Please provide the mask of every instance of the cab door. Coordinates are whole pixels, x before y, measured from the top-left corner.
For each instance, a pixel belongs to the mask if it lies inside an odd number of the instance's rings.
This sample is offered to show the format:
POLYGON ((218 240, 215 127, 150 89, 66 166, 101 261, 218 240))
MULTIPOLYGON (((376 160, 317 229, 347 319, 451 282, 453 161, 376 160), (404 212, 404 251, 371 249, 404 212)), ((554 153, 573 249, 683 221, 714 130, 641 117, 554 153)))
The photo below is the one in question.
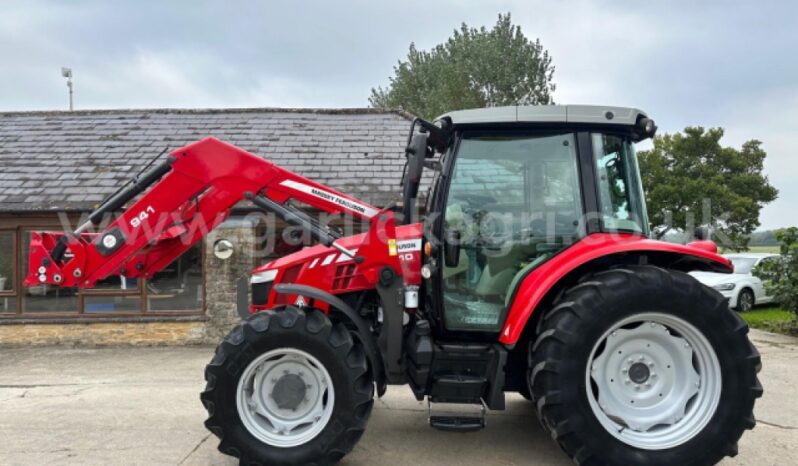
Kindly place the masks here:
POLYGON ((583 214, 574 133, 465 132, 459 142, 449 177, 446 198, 441 202, 443 218, 441 235, 449 242, 457 241, 456 248, 444 247, 440 274, 443 320, 447 331, 499 331, 503 326, 512 293, 522 277, 573 241, 580 234, 583 214))

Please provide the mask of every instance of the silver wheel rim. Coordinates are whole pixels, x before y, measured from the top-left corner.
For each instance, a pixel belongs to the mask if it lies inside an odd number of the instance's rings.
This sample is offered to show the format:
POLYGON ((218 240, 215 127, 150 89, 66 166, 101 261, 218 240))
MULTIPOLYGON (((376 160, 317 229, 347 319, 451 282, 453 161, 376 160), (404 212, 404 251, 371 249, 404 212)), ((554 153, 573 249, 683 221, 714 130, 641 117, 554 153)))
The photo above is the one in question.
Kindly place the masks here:
POLYGON ((262 442, 275 447, 288 448, 304 444, 316 437, 324 429, 331 417, 335 400, 332 380, 324 367, 316 358, 305 352, 294 348, 280 348, 264 353, 250 363, 239 380, 236 399, 239 416, 246 429, 262 442))
POLYGON ((589 404, 598 421, 608 432, 628 445, 646 450, 659 450, 681 445, 697 435, 708 423, 716 411, 721 395, 721 371, 717 356, 709 341, 695 326, 673 315, 652 312, 638 314, 619 321, 601 337, 591 352, 586 371, 586 387, 589 404))
POLYGON ((745 311, 750 311, 753 307, 753 297, 751 293, 746 291, 740 293, 739 304, 740 310, 745 311))

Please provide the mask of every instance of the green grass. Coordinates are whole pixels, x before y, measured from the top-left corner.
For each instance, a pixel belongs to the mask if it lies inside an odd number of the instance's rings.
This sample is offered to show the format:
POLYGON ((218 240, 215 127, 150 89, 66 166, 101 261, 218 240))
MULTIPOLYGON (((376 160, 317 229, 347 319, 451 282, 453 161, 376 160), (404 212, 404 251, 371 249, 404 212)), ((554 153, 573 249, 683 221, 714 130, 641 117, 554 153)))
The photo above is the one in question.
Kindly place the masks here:
MULTIPOLYGON (((755 253, 770 253, 779 254, 780 250, 779 246, 750 246, 746 252, 755 253)), ((728 253, 732 254, 736 252, 731 250, 727 250, 721 247, 719 252, 723 254, 728 253)))
POLYGON ((792 313, 776 307, 762 307, 746 312, 740 313, 740 316, 747 322, 750 327, 773 332, 795 335, 798 331, 798 327, 792 313))
POLYGON ((779 246, 750 246, 749 248, 749 252, 762 253, 773 253, 777 254, 781 252, 779 246))

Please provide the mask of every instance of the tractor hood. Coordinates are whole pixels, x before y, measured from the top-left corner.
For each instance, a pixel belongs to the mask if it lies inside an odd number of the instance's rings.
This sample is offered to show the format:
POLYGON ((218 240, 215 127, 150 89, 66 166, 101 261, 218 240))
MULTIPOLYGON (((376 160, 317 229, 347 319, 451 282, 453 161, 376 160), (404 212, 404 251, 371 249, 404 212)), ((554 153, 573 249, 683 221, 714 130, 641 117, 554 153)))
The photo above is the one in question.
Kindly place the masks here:
MULTIPOLYGON (((299 251, 287 255, 271 261, 253 270, 253 274, 269 270, 289 268, 306 263, 312 263, 313 260, 318 259, 322 260, 332 254, 340 257, 342 262, 347 260, 347 256, 341 253, 335 248, 319 244, 306 247, 299 251)), ((338 239, 335 243, 355 254, 358 248, 365 238, 365 234, 359 234, 338 239)))
MULTIPOLYGON (((359 249, 367 239, 367 233, 338 238, 334 243, 346 249, 351 255, 345 254, 335 248, 318 244, 274 260, 254 269, 250 278, 253 297, 252 303, 255 308, 265 308, 277 304, 287 304, 281 300, 284 296, 271 293, 272 285, 280 283, 288 283, 308 285, 333 294, 340 294, 370 289, 374 286, 360 274, 355 260, 352 256, 357 257, 359 249), (261 290, 256 292, 256 286, 261 290)), ((422 224, 396 226, 396 248, 395 255, 399 256, 405 284, 415 285, 420 283, 422 224)))
MULTIPOLYGON (((302 264, 311 264, 318 259, 317 265, 329 260, 328 264, 333 263, 340 263, 352 261, 352 259, 335 248, 318 244, 313 246, 306 247, 301 250, 274 260, 254 269, 253 274, 269 270, 290 268, 302 264)), ((396 226, 398 252, 421 252, 422 224, 396 226)), ((336 244, 345 248, 355 255, 359 247, 366 238, 366 234, 362 233, 337 239, 336 244)))

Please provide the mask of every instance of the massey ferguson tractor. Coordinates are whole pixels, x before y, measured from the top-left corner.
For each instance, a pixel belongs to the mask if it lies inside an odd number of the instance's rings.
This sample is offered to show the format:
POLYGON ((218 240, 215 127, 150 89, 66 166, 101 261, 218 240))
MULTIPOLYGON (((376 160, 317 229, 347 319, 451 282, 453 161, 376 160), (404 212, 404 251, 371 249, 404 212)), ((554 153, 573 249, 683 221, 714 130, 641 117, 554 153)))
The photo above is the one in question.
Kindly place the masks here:
POLYGON ((388 385, 408 385, 417 399, 430 402, 432 427, 468 432, 485 427, 485 410, 504 410, 506 392, 516 392, 533 402, 542 426, 578 465, 706 465, 736 454, 738 438, 755 424, 752 407, 763 390, 757 378, 761 358, 747 337, 748 328, 719 294, 686 274, 694 270, 732 273, 732 266, 706 241, 682 246, 651 240, 634 144, 653 136, 657 128, 644 112, 635 109, 592 106, 521 106, 450 112, 433 122, 413 120, 407 142, 402 205, 381 209, 313 181, 217 139, 207 138, 171 152, 103 202, 75 232, 33 232, 27 286, 90 287, 109 275, 150 278, 227 218, 233 207, 243 201, 299 227, 316 244, 256 268, 243 288, 242 320, 219 345, 205 372, 206 387, 199 397, 208 412, 207 428, 220 439, 219 449, 248 465, 325 465, 335 463, 353 449, 366 428, 375 395, 382 396, 388 385), (349 237, 303 210, 307 207, 365 223, 364 232, 349 237), (425 206, 416 205, 424 169, 432 179, 425 206), (447 402, 473 408, 446 413, 447 402))

